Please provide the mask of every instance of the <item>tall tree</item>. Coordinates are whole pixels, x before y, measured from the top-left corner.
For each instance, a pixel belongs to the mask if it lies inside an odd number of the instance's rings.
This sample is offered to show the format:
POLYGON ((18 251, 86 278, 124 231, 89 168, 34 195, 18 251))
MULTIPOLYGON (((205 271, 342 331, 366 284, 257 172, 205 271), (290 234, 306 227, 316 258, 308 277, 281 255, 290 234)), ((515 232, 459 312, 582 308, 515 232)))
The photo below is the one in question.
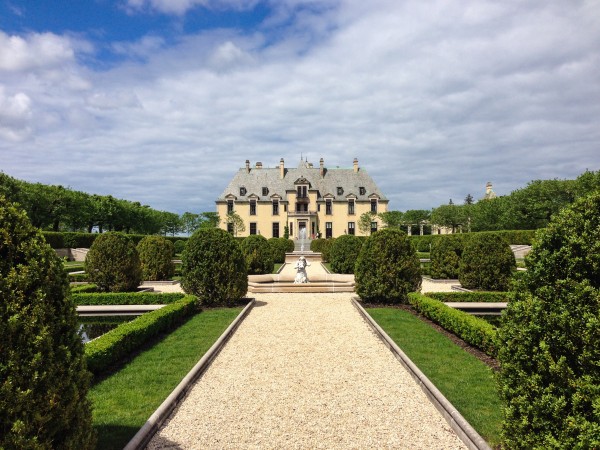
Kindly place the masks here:
POLYGON ((379 213, 379 216, 382 221, 384 226, 390 228, 400 228, 403 224, 403 218, 404 214, 400 211, 387 211, 385 212, 379 213))
POLYGON ((230 211, 226 216, 223 223, 230 224, 233 230, 234 237, 240 232, 245 232, 245 225, 243 219, 234 211, 230 211))
POLYGON ((377 214, 373 212, 369 211, 362 214, 361 215, 358 222, 358 227, 362 234, 366 235, 370 235, 371 231, 371 225, 375 220, 377 218, 377 214))
POLYGON ((443 205, 434 209, 431 214, 431 222, 436 225, 447 227, 452 229, 452 233, 455 233, 459 227, 465 224, 467 219, 464 208, 453 204, 443 205))

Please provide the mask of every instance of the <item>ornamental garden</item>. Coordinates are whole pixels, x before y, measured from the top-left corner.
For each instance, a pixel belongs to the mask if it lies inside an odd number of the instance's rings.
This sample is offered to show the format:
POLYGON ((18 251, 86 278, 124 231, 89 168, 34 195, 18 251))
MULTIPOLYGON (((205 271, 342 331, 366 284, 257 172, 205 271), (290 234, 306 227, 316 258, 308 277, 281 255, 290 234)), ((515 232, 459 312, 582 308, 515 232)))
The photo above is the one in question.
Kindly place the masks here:
MULTIPOLYGON (((114 232, 92 234, 40 232, 19 205, 0 197, 0 290, 2 294, 0 364, 0 397, 1 419, 0 448, 122 448, 177 383, 238 314, 247 293, 249 274, 274 273, 294 248, 294 242, 286 237, 268 239, 255 234, 242 239, 216 227, 201 228, 188 238, 130 235, 114 232), (168 306, 142 315, 83 345, 75 306, 84 305, 162 304, 168 306), (133 413, 113 405, 142 401, 130 391, 133 384, 143 386, 158 378, 151 360, 156 354, 170 355, 182 365, 159 377, 162 385, 152 389, 149 409, 133 413), (184 293, 160 294, 137 291, 143 280, 178 280, 184 293), (83 263, 65 263, 52 248, 63 248, 66 242, 90 249, 83 263), (142 378, 132 384, 130 370, 142 378)), ((396 227, 383 228, 367 237, 346 235, 333 239, 314 239, 310 245, 331 272, 354 274, 356 293, 373 317, 494 448, 600 448, 600 224, 600 190, 582 195, 557 213, 538 231, 499 231, 411 237, 396 227), (445 305, 448 301, 508 302, 500 321, 490 322, 445 305), (420 293, 423 275, 436 279, 457 279, 466 291, 431 294, 420 293), (445 358, 466 359, 465 346, 480 357, 475 365, 465 361, 464 372, 447 374, 445 358), (508 244, 531 244, 532 250, 523 261, 517 261, 508 244), (408 336, 424 336, 425 341, 409 340, 408 336), (440 340, 440 347, 424 343, 440 340), (466 376, 478 381, 464 383, 466 376)))

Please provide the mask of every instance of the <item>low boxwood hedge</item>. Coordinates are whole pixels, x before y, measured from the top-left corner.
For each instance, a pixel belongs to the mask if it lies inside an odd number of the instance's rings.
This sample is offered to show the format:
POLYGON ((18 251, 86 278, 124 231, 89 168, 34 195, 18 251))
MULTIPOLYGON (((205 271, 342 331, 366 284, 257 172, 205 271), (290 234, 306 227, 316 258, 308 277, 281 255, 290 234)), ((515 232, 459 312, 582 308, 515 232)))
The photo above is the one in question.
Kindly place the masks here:
POLYGON ((89 283, 88 284, 84 284, 71 286, 71 293, 73 294, 77 293, 77 294, 98 292, 97 284, 89 283))
POLYGON ((429 252, 432 242, 438 239, 443 239, 449 236, 453 236, 463 240, 463 243, 472 236, 477 235, 497 235, 503 238, 511 245, 532 245, 536 230, 503 230, 501 231, 491 231, 463 233, 444 235, 413 235, 409 237, 411 241, 419 252, 429 252))
MULTIPOLYGON (((100 233, 66 232, 60 232, 44 231, 42 232, 47 243, 54 249, 65 248, 90 248, 96 238, 102 234, 100 233)), ((133 234, 128 234, 128 235, 136 245, 147 235, 133 234)), ((188 237, 163 236, 168 240, 175 242, 179 240, 187 241, 188 237)))
POLYGON ((490 303, 499 302, 505 302, 509 301, 509 292, 483 292, 438 292, 426 293, 427 296, 436 300, 443 302, 492 302, 490 303))
POLYGON ((416 293, 408 294, 409 302, 415 309, 426 317, 459 337, 471 345, 481 350, 490 356, 496 357, 497 353, 497 330, 486 321, 459 310, 451 308, 438 300, 416 293))
POLYGON ((88 274, 86 273, 69 273, 69 282, 89 282, 90 278, 88 274))
POLYGON ((72 293, 72 299, 76 305, 151 305, 170 304, 180 300, 186 295, 182 293, 161 293, 142 292, 138 293, 72 293))
POLYGON ((132 321, 123 324, 85 345, 85 353, 88 369, 95 375, 103 372, 133 352, 146 342, 160 334, 174 329, 186 319, 198 311, 197 300, 195 296, 188 295, 175 302, 160 309, 142 315, 132 321))

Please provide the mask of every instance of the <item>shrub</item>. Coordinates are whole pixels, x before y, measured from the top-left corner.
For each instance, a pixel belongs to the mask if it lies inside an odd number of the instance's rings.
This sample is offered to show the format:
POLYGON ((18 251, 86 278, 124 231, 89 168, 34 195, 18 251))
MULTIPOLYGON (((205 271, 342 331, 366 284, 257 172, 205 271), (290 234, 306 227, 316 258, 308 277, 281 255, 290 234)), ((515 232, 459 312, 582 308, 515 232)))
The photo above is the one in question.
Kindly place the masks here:
POLYGON ((93 244, 86 256, 85 267, 89 280, 96 284, 100 291, 120 292, 136 290, 141 282, 142 276, 141 266, 138 252, 132 241, 125 234, 114 232, 101 233, 93 244))
POLYGON ((282 238, 270 238, 268 241, 271 251, 274 263, 284 263, 285 261, 286 253, 294 252, 294 242, 288 239, 282 238))
POLYGON ((0 197, 0 335, 2 339, 0 346, 0 448, 50 448, 81 449, 94 448, 95 437, 91 424, 92 418, 90 404, 86 397, 91 374, 86 370, 75 307, 68 295, 68 283, 62 262, 45 242, 41 233, 30 224, 25 212, 17 210, 15 206, 0 197))
POLYGON ((416 310, 434 322, 458 336, 466 342, 478 348, 490 356, 495 357, 497 353, 497 332, 494 326, 482 319, 471 315, 463 311, 446 306, 442 302, 426 296, 416 293, 411 293, 409 296, 409 302, 416 310))
POLYGON ((331 259, 331 268, 334 273, 349 274, 353 274, 356 261, 365 240, 359 237, 351 235, 344 235, 337 238, 332 245, 330 253, 331 259))
POLYGON ((457 291, 455 292, 432 292, 426 293, 427 296, 436 300, 443 302, 508 302, 510 296, 509 292, 486 292, 482 291, 478 292, 461 292, 457 291))
POLYGON ((77 305, 157 305, 174 303, 184 297, 184 293, 151 293, 147 292, 131 293, 106 293, 84 292, 80 291, 72 294, 73 301, 77 305))
POLYGON ((142 279, 147 280, 169 280, 174 274, 175 267, 172 261, 174 254, 174 244, 170 241, 161 236, 154 235, 145 237, 136 245, 140 260, 142 272, 142 279))
POLYGON ((505 404, 502 434, 506 448, 600 448, 600 328, 600 192, 589 197, 580 199, 553 217, 547 228, 538 231, 531 251, 526 260, 528 270, 514 290, 514 298, 508 305, 499 335, 501 344, 499 354, 501 369, 499 377, 500 394, 505 404))
POLYGON ((514 255, 509 245, 503 238, 496 234, 482 234, 473 234, 465 244, 459 268, 459 280, 462 286, 469 289, 476 289, 498 291, 505 291, 509 289, 512 275, 512 271, 516 269, 516 263, 514 255))
POLYGON ((387 228, 373 233, 365 242, 358 257, 355 268, 356 293, 364 300, 369 301, 387 303, 408 303, 407 293, 420 290, 422 280, 419 260, 414 249, 405 233, 396 229, 387 228))
POLYGON ((248 274, 269 274, 273 272, 274 264, 272 250, 266 238, 261 235, 250 235, 243 240, 240 246, 246 260, 246 265, 248 269, 248 274))
POLYGON ((175 254, 180 254, 184 251, 186 243, 186 241, 179 239, 174 242, 174 248, 175 254))
POLYGON ((233 236, 224 230, 215 228, 197 230, 190 238, 182 255, 182 276, 181 285, 185 292, 196 295, 204 305, 233 305, 246 294, 248 285, 246 262, 239 245, 233 236))
POLYGON ((310 250, 317 253, 321 253, 323 263, 324 262, 329 262, 331 257, 330 253, 332 245, 335 241, 335 238, 331 238, 329 239, 316 239, 311 242, 310 246, 310 250))
POLYGON ((130 322, 122 324, 98 338, 86 344, 85 355, 89 369, 95 374, 103 372, 151 339, 167 331, 174 329, 186 319, 198 311, 196 298, 192 296, 186 296, 176 302, 154 311, 142 315, 130 322))
POLYGON ((433 278, 440 279, 454 279, 458 278, 460 260, 463 249, 463 245, 460 239, 453 235, 441 239, 437 239, 432 242, 431 248, 430 259, 431 263, 430 268, 430 273, 433 278))

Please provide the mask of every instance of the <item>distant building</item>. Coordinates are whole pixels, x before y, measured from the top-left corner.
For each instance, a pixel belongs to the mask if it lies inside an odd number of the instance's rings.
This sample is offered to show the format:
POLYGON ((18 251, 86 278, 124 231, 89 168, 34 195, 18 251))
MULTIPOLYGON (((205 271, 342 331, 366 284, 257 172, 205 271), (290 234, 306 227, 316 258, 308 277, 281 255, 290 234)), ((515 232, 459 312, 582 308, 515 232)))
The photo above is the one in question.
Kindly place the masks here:
POLYGON ((486 185, 485 194, 483 198, 484 199, 488 200, 489 199, 493 199, 497 197, 495 192, 493 191, 492 187, 492 183, 488 181, 486 185))
MULTIPOLYGON (((297 238, 303 230, 307 238, 314 238, 320 233, 322 237, 335 237, 345 234, 363 235, 359 229, 358 223, 361 215, 370 211, 377 214, 388 210, 388 200, 365 170, 358 165, 358 159, 354 159, 352 169, 326 168, 321 157, 319 167, 313 167, 312 163, 302 160, 296 168, 286 168, 282 157, 278 167, 265 169, 260 161, 252 168, 248 159, 244 168, 239 169, 216 202, 218 214, 223 220, 232 210, 241 217, 246 228, 239 236, 260 234, 266 237, 284 237, 284 226, 288 226, 290 238, 297 238)), ((371 233, 381 227, 381 220, 375 215, 370 225, 371 233)), ((220 227, 233 232, 232 226, 222 221, 220 227)))

